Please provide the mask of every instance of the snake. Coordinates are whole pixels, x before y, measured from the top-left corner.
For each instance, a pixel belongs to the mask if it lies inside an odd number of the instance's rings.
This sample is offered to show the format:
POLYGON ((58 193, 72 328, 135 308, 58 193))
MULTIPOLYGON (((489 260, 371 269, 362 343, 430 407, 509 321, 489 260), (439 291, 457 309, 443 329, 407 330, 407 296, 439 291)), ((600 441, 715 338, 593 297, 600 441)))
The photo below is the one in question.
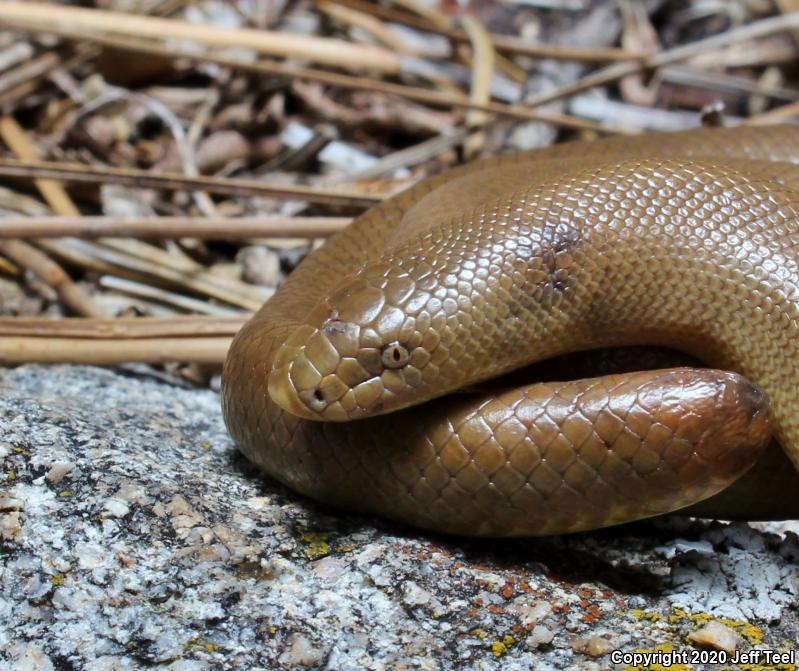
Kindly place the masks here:
POLYGON ((369 209, 307 256, 234 338, 223 368, 221 398, 227 429, 245 457, 281 484, 327 505, 441 533, 471 536, 532 536, 585 531, 678 511, 730 519, 791 518, 799 515, 799 125, 714 128, 580 140, 478 160, 426 178, 369 209), (600 371, 569 378, 569 355, 589 362, 600 353, 641 347, 674 349, 701 361, 701 366, 676 364, 663 367, 600 371), (550 365, 549 379, 540 377, 540 365, 550 365))

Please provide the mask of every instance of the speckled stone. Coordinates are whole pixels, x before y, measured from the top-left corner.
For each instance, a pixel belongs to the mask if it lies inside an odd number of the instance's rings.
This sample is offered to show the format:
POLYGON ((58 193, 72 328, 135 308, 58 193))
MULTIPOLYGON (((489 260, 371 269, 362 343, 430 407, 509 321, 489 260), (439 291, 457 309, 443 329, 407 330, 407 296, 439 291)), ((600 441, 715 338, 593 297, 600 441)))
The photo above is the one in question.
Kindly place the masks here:
POLYGON ((154 669, 252 669, 613 669, 608 642, 622 650, 685 649, 687 635, 715 621, 736 633, 743 649, 796 645, 799 542, 794 534, 760 531, 743 524, 729 525, 673 519, 560 538, 490 542, 432 536, 367 518, 341 514, 311 502, 260 476, 240 457, 224 429, 216 392, 177 388, 151 378, 96 368, 27 366, 0 372, 0 552, 0 669, 154 669))

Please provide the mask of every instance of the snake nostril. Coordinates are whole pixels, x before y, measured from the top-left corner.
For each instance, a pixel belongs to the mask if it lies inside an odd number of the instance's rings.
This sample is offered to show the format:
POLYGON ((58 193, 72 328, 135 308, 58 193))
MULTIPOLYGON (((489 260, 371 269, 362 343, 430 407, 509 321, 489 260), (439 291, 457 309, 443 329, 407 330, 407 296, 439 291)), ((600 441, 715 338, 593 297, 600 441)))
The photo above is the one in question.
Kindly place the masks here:
POLYGON ((324 408, 326 404, 325 399, 324 393, 321 389, 317 388, 311 393, 310 400, 310 406, 315 410, 320 410, 324 408))
POLYGON ((408 363, 409 353, 406 347, 395 341, 385 346, 381 356, 382 362, 385 367, 391 369, 395 369, 403 367, 408 363))

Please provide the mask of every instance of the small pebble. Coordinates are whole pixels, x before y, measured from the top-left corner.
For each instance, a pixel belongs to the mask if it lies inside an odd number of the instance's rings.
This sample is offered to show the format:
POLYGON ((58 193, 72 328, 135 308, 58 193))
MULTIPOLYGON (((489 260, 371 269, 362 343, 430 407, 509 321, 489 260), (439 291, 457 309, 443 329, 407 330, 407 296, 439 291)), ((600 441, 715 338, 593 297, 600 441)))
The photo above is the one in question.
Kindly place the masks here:
POLYGON ((554 633, 550 629, 543 625, 536 625, 531 632, 526 641, 527 646, 534 649, 545 646, 550 644, 554 638, 554 633))
POLYGON ((123 502, 118 499, 113 498, 106 500, 102 508, 107 516, 121 518, 126 516, 130 511, 129 507, 123 502))
POLYGON ((13 543, 18 543, 21 539, 22 528, 21 517, 21 512, 13 511, 0 515, 0 539, 13 543))
POLYGON ((568 640, 570 647, 577 652, 593 657, 600 657, 606 655, 616 648, 615 643, 605 637, 598 635, 593 635, 584 637, 573 637, 568 640))
POLYGON ((528 596, 524 595, 515 599, 507 608, 507 612, 519 618, 522 626, 526 626, 538 623, 551 613, 552 608, 547 602, 539 600, 530 601, 528 596))
POLYGON ((415 606, 421 606, 429 603, 433 596, 426 590, 413 581, 406 581, 403 586, 402 589, 403 594, 402 599, 405 604, 412 607, 415 606))
POLYGON ((324 652, 305 636, 299 633, 295 633, 288 637, 288 647, 280 656, 278 661, 283 664, 290 665, 297 665, 307 667, 316 666, 322 663, 325 657, 324 652))
POLYGON ((740 635, 729 627, 717 621, 713 620, 701 628, 693 632, 689 633, 687 637, 690 642, 701 647, 710 648, 724 651, 732 655, 742 642, 740 635))
POLYGON ((329 580, 333 580, 342 576, 347 572, 347 562, 339 558, 331 556, 327 556, 312 563, 312 571, 320 578, 329 580))
POLYGON ((280 279, 280 261, 277 253, 263 246, 251 246, 242 249, 237 255, 237 261, 242 265, 242 278, 249 283, 263 286, 276 287, 280 279))
POLYGON ((75 464, 68 462, 55 462, 50 468, 45 475, 45 477, 50 483, 57 484, 59 483, 74 470, 75 464))

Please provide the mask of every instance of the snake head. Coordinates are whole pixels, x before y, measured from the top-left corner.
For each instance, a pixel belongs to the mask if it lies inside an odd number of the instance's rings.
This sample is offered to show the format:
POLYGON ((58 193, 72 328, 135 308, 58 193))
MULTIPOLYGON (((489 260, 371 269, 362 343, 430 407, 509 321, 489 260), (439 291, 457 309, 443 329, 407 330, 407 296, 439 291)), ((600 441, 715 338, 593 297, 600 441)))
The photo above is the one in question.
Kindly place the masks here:
POLYGON ((331 295, 321 300, 278 350, 268 379, 268 395, 283 409, 302 418, 338 421, 363 418, 419 404, 559 352, 572 335, 557 328, 573 330, 559 314, 588 305, 589 301, 569 302, 571 255, 579 244, 574 229, 559 222, 543 225, 519 224, 510 213, 505 219, 482 217, 477 225, 465 226, 455 221, 437 228, 428 235, 397 242, 381 258, 343 279, 331 295), (542 340, 539 336, 547 328, 551 337, 542 340))
POLYGON ((434 394, 424 392, 434 380, 439 384, 451 365, 449 342, 451 338, 440 309, 440 301, 408 275, 389 271, 385 264, 374 264, 349 280, 316 307, 277 352, 268 381, 268 392, 273 401, 289 413, 308 419, 339 421, 361 418, 390 411, 425 400, 434 394))

